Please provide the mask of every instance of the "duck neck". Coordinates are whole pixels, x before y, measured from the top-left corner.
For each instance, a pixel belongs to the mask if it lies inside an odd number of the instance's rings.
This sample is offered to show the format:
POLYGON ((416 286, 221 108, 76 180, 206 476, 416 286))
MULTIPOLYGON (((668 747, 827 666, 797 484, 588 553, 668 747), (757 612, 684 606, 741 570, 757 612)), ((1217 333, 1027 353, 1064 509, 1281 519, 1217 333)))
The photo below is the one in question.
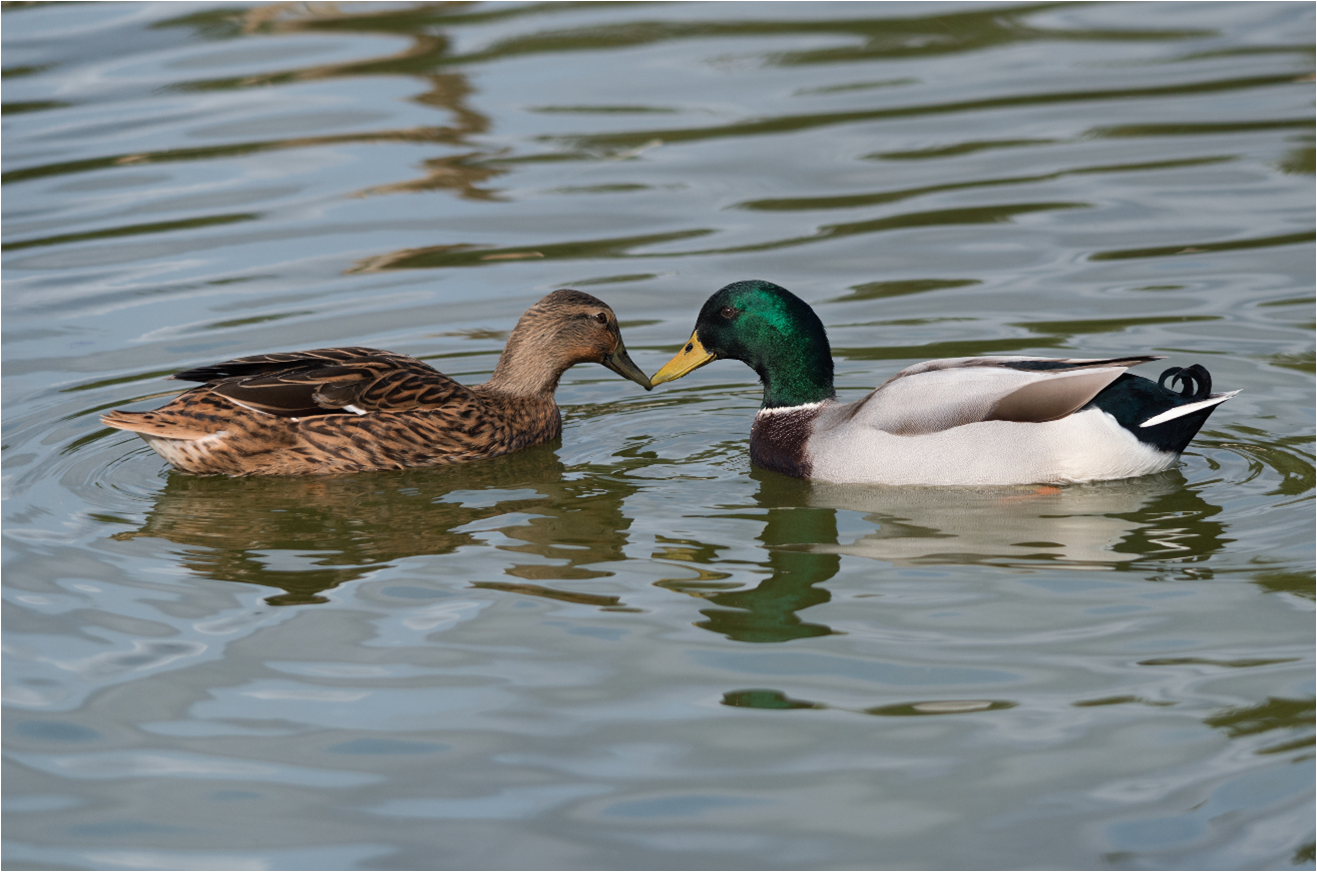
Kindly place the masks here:
POLYGON ((514 331, 507 344, 490 379, 482 385, 485 389, 518 396, 552 395, 556 390, 559 380, 570 364, 544 354, 542 347, 539 352, 514 331))
POLYGON ((833 382, 833 362, 827 340, 821 336, 803 336, 790 343, 782 345, 750 364, 759 376, 764 388, 762 409, 775 409, 819 403, 836 397, 833 382))

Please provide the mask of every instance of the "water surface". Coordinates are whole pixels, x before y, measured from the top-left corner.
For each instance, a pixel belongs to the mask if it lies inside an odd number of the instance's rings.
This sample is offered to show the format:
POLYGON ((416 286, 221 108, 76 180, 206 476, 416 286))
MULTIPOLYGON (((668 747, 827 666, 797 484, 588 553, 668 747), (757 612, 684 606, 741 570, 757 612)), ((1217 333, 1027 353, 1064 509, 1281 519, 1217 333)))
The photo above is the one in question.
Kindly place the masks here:
POLYGON ((1311 4, 7 4, 4 8, 4 863, 7 868, 1313 868, 1313 9, 1311 4), (562 382, 563 439, 507 458, 459 467, 321 478, 236 480, 175 473, 137 438, 99 425, 103 409, 148 409, 173 392, 168 373, 246 354, 346 343, 413 353, 464 382, 486 379, 518 314, 552 288, 580 287, 616 308, 635 362, 652 373, 685 341, 701 301, 728 281, 759 277, 782 283, 813 304, 830 331, 842 398, 856 399, 903 366, 932 357, 1008 353, 1090 357, 1153 354, 1209 367, 1217 389, 1243 392, 1217 411, 1176 469, 1142 479, 1048 489, 886 489, 802 483, 750 468, 746 449, 759 389, 749 368, 721 362, 648 394, 595 365, 573 368, 562 382))

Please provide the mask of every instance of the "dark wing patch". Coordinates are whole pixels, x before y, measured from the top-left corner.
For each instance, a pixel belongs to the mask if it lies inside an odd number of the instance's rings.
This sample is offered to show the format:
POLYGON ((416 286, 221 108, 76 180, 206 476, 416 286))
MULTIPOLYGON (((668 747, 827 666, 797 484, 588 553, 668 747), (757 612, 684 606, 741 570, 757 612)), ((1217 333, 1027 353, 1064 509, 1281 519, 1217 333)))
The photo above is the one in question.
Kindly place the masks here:
POLYGON ((277 416, 297 418, 329 414, 361 414, 377 411, 398 412, 436 408, 471 399, 471 391, 425 364, 409 356, 367 348, 334 348, 242 358, 179 373, 173 378, 206 382, 211 391, 242 406, 277 416))
POLYGON ((212 393, 225 397, 243 406, 276 415, 294 417, 325 413, 314 401, 314 386, 279 382, 276 376, 250 380, 236 379, 222 381, 210 388, 212 393))
POLYGON ((375 359, 400 359, 406 361, 415 361, 408 356, 366 347, 342 347, 249 356, 206 366, 194 368, 174 374, 171 379, 209 383, 231 378, 245 378, 266 374, 282 373, 302 368, 309 368, 326 364, 350 362, 368 358, 375 359))
POLYGON ((1064 360, 992 358, 978 358, 986 363, 979 365, 997 365, 1024 371, 1060 371, 1099 367, 1120 366, 1130 367, 1164 358, 1160 356, 1141 355, 1121 358, 1084 360, 1062 359, 1064 360))

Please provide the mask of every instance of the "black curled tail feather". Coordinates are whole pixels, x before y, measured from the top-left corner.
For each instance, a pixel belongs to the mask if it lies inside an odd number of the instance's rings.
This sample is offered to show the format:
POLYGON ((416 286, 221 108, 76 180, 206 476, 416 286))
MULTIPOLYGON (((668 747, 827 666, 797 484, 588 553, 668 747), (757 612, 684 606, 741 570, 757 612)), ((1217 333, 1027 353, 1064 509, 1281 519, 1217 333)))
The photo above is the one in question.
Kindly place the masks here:
POLYGON ((1168 390, 1174 391, 1177 382, 1183 385, 1178 392, 1180 396, 1192 401, 1197 401, 1205 399, 1211 394, 1212 380, 1209 371, 1198 363, 1185 368, 1172 367, 1165 370, 1160 376, 1157 383, 1161 387, 1166 388, 1166 379, 1171 376, 1171 385, 1168 390))

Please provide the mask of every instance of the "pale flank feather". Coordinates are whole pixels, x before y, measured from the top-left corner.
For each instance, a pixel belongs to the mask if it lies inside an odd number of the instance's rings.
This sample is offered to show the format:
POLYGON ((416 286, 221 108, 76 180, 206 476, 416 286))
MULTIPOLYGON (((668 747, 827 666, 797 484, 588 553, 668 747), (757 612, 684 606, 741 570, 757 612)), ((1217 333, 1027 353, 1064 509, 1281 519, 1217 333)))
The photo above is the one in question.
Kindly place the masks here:
POLYGON ((1159 471, 1174 463, 1175 456, 1144 445, 1107 414, 1095 409, 1075 414, 1132 365, 1151 358, 1111 360, 1062 360, 1015 358, 966 358, 930 361, 907 368, 863 399, 851 404, 828 403, 816 419, 806 450, 812 461, 812 477, 830 481, 899 484, 954 483, 984 485, 1119 478, 1159 471), (1049 369, 1016 369, 1020 366, 1047 365, 1049 369))
POLYGON ((996 485, 1071 482, 1122 478, 1162 471, 1177 461, 1177 454, 1163 452, 1141 441, 1100 410, 1089 409, 1049 423, 986 421, 918 436, 899 436, 873 428, 845 427, 829 429, 826 416, 819 422, 805 449, 812 460, 812 478, 841 483, 996 485))

